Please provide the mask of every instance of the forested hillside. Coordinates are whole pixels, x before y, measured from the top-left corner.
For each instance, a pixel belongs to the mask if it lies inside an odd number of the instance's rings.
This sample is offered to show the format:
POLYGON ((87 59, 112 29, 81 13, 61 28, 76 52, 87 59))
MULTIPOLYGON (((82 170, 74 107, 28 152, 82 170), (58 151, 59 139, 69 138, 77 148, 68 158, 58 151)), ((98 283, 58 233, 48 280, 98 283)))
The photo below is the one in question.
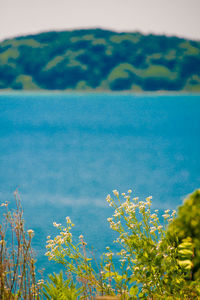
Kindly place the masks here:
POLYGON ((189 91, 196 92, 200 91, 200 42, 187 40, 175 37, 170 37, 154 35, 143 35, 139 33, 119 33, 98 29, 92 29, 90 30, 82 30, 55 32, 48 32, 35 35, 25 36, 7 40, 0 42, 0 89, 33 90, 41 89, 54 90, 108 90, 119 91, 123 90, 140 91, 156 91, 160 90, 177 91, 189 91))

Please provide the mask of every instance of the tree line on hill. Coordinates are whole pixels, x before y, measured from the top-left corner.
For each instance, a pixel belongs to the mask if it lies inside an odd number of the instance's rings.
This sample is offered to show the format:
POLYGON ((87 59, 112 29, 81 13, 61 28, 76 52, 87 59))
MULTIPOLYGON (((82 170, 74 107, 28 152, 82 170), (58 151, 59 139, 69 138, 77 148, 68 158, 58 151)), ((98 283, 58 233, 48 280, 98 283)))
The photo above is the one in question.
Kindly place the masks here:
POLYGON ((0 89, 27 90, 36 90, 40 89, 51 90, 92 90, 101 91, 105 90, 120 91, 127 90, 135 92, 144 91, 159 91, 163 90, 172 91, 189 91, 196 92, 200 91, 200 41, 193 41, 175 37, 169 37, 162 35, 146 35, 136 32, 132 33, 124 32, 120 33, 98 29, 81 30, 54 32, 47 32, 34 35, 23 36, 6 40, 0 42, 0 89))

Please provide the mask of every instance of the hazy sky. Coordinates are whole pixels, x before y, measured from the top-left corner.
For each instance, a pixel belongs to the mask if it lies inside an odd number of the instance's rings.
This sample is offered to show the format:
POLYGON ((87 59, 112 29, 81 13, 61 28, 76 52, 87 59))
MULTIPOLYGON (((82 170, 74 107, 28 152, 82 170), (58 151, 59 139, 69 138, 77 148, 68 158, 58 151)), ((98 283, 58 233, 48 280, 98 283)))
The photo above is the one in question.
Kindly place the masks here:
POLYGON ((176 35, 200 40, 200 0, 0 0, 0 40, 10 37, 50 30, 60 30, 80 28, 92 28, 96 27, 105 28, 121 31, 140 31, 144 33, 156 33, 161 34, 176 35))

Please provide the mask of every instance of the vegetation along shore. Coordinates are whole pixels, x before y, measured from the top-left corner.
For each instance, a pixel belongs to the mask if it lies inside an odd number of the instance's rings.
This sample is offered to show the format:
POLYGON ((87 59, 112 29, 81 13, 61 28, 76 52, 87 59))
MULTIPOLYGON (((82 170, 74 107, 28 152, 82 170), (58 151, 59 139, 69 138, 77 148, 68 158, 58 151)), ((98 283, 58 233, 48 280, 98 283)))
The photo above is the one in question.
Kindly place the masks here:
POLYGON ((144 35, 138 32, 122 32, 120 33, 99 29, 80 30, 55 32, 48 32, 5 40, 0 43, 0 90, 50 90, 73 91, 129 91, 133 92, 152 91, 173 91, 200 92, 200 41, 194 41, 176 37, 170 37, 162 35, 144 35))

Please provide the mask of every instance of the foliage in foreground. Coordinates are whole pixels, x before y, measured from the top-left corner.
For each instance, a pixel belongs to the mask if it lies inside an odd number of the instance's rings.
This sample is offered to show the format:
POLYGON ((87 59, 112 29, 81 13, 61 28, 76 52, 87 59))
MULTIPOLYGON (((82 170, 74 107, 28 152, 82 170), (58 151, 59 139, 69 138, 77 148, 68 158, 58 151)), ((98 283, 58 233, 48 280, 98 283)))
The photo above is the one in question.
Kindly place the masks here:
POLYGON ((55 300, 94 299, 145 299, 200 299, 200 286, 199 282, 200 276, 199 255, 200 201, 200 190, 196 191, 185 200, 184 205, 179 208, 177 217, 175 211, 166 210, 160 223, 158 210, 151 212, 151 196, 144 201, 132 196, 131 190, 126 194, 119 195, 118 191, 114 190, 114 200, 109 194, 106 201, 113 209, 113 216, 108 219, 111 229, 115 231, 117 235, 115 242, 118 253, 114 253, 109 246, 99 262, 88 249, 84 236, 80 236, 78 241, 74 243, 71 231, 73 226, 69 217, 66 218, 66 227, 54 222, 54 226, 58 228, 59 234, 54 238, 48 237, 47 244, 47 257, 59 263, 64 267, 65 273, 49 275, 49 280, 42 284, 42 292, 40 288, 42 281, 36 282, 35 265, 31 245, 33 234, 31 228, 25 233, 23 216, 19 196, 15 193, 17 210, 9 210, 7 202, 1 204, 1 209, 5 209, 0 228, 0 299, 4 300, 27 299, 51 299, 55 300))
POLYGON ((200 295, 200 287, 198 281, 192 277, 194 256, 193 249, 193 244, 189 236, 181 240, 173 233, 172 226, 175 226, 175 218, 176 212, 167 210, 163 216, 164 220, 161 225, 158 215, 158 209, 151 213, 151 197, 147 197, 145 201, 140 201, 136 198, 131 198, 131 189, 127 194, 123 193, 121 199, 117 190, 113 190, 115 200, 108 194, 107 201, 114 211, 113 216, 108 219, 111 229, 117 232, 118 236, 114 242, 118 244, 119 252, 115 255, 109 247, 103 255, 98 268, 94 268, 94 259, 87 249, 87 244, 81 234, 77 243, 73 241, 71 230, 73 225, 69 217, 66 218, 67 226, 63 226, 54 222, 54 226, 58 228, 59 233, 54 239, 48 238, 46 246, 48 250, 46 254, 50 259, 62 264, 65 268, 66 274, 71 281, 75 280, 82 289, 82 299, 95 299, 95 295, 109 295, 114 296, 119 295, 121 299, 160 299, 164 297, 166 299, 197 299, 200 295), (172 229, 168 234, 168 227, 172 229), (115 266, 116 257, 118 258, 115 266))

